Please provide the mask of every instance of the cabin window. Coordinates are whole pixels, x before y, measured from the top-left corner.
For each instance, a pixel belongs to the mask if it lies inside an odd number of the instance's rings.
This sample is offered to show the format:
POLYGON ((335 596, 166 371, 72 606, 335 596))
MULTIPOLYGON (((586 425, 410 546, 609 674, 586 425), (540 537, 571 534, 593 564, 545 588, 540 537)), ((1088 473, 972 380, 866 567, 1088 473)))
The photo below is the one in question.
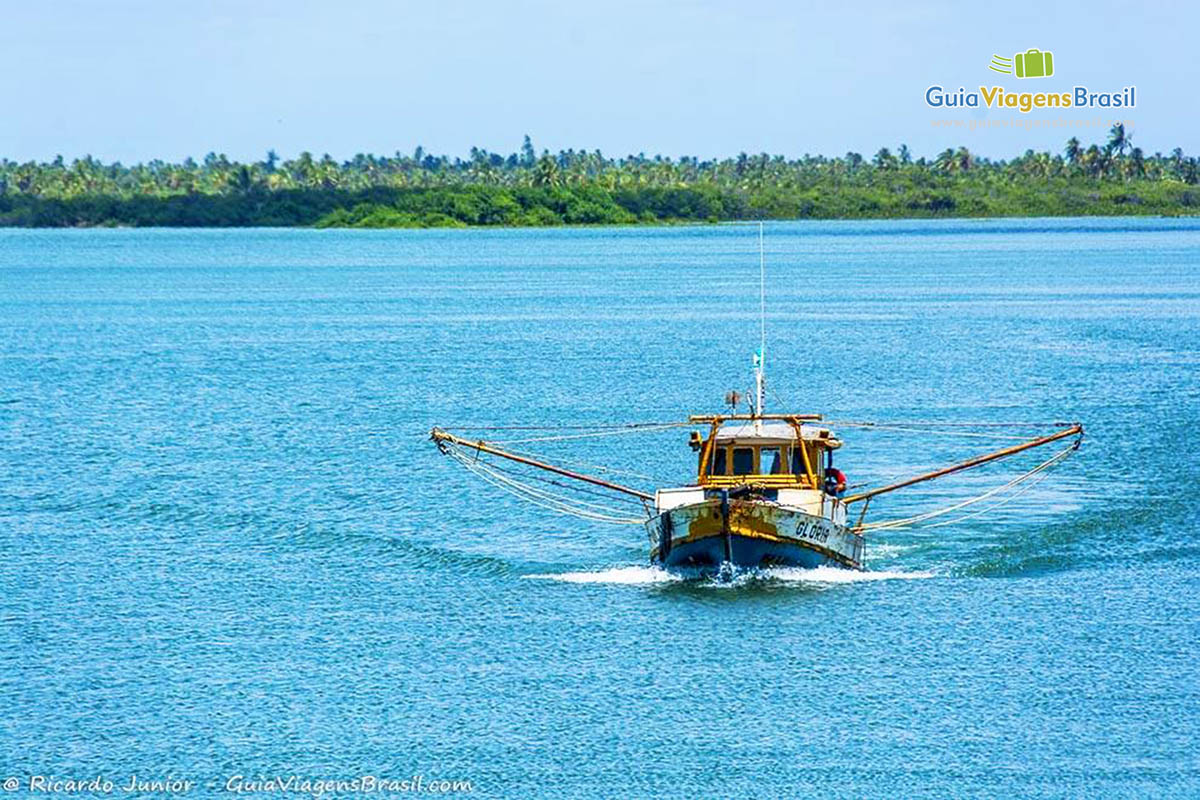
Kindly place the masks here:
POLYGON ((780 447, 764 447, 760 449, 760 462, 759 474, 780 474, 783 470, 783 460, 780 447))
POLYGON ((727 472, 727 463, 726 448, 720 447, 715 447, 713 453, 712 468, 710 474, 717 475, 725 475, 727 472))
POLYGON ((754 474, 754 448, 746 447, 733 448, 732 457, 733 474, 738 475, 754 474))
POLYGON ((791 472, 798 476, 802 476, 806 475, 806 471, 803 456, 801 449, 802 445, 791 448, 791 472))

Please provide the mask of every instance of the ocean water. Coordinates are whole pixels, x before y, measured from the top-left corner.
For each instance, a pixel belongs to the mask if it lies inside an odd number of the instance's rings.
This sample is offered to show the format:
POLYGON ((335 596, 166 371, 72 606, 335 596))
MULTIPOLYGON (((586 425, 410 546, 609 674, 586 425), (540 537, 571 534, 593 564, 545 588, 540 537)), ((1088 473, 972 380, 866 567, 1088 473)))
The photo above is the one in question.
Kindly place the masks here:
MULTIPOLYGON (((0 778, 18 780, 12 796, 31 796, 30 777, 112 780, 116 797, 131 775, 194 781, 189 797, 315 796, 297 782, 376 778, 469 781, 475 797, 1200 797, 1200 221, 1069 219, 769 224, 766 230, 769 407, 827 414, 845 442, 837 461, 853 482, 876 483, 1000 446, 1009 428, 978 438, 853 427, 855 421, 1018 422, 1080 419, 1088 428, 1084 448, 1040 483, 994 512, 935 528, 882 531, 868 542, 869 572, 779 570, 722 583, 686 580, 648 568, 643 529, 581 520, 520 503, 443 458, 427 439, 430 426, 582 425, 671 420, 721 409, 725 391, 748 388, 758 336, 758 230, 749 226, 473 231, 0 230, 0 778), (291 791, 271 792, 253 782, 292 776, 291 791)), ((545 455, 613 467, 610 478, 642 487, 687 483, 695 466, 685 427, 653 433, 519 444, 545 455)), ((963 499, 1038 462, 1034 456, 873 502, 871 519, 888 519, 963 499)), ((499 431, 489 438, 530 439, 530 431, 499 431)))

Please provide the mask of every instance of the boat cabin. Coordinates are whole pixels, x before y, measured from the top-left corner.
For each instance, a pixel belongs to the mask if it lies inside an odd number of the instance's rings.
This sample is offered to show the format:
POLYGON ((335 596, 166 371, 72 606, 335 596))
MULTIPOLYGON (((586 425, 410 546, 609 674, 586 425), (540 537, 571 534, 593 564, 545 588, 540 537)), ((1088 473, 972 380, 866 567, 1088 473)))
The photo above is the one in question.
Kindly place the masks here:
POLYGON ((689 486, 658 489, 655 494, 655 506, 658 513, 686 506, 698 506, 738 494, 745 498, 744 490, 778 504, 841 524, 845 523, 846 507, 837 496, 826 491, 825 472, 832 467, 832 452, 843 445, 830 429, 821 425, 819 417, 798 415, 766 415, 759 417, 744 416, 693 416, 690 421, 712 425, 706 438, 698 430, 691 434, 691 445, 698 455, 697 480, 689 486))
POLYGON ((795 420, 742 420, 714 423, 708 437, 703 439, 696 432, 691 440, 699 452, 697 484, 704 487, 719 488, 751 484, 765 488, 818 489, 822 486, 825 470, 832 465, 832 452, 842 444, 828 428, 795 420))

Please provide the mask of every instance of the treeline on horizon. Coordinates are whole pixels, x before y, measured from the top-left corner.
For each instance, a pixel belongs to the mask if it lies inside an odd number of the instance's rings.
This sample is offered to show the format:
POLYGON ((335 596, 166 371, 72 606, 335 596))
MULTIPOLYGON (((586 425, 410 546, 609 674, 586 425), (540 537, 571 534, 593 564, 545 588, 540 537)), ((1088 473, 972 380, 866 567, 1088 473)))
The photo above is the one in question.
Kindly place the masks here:
POLYGON ((363 227, 528 226, 792 219, 1107 215, 1190 215, 1200 213, 1200 162, 1180 150, 1149 156, 1133 145, 1122 124, 1113 127, 1104 143, 1086 146, 1071 138, 1061 154, 1031 151, 1010 160, 992 160, 972 154, 967 148, 947 149, 931 160, 912 157, 907 147, 882 148, 870 160, 852 151, 843 157, 807 156, 793 160, 762 154, 719 160, 633 156, 611 160, 595 150, 537 154, 527 135, 520 151, 506 156, 474 148, 467 159, 431 155, 419 148, 411 155, 360 155, 344 163, 307 154, 282 162, 272 150, 262 162, 239 163, 217 154, 177 164, 155 161, 129 166, 102 163, 90 157, 67 163, 60 157, 48 163, 0 161, 0 225, 35 227, 102 226, 284 226, 363 227))

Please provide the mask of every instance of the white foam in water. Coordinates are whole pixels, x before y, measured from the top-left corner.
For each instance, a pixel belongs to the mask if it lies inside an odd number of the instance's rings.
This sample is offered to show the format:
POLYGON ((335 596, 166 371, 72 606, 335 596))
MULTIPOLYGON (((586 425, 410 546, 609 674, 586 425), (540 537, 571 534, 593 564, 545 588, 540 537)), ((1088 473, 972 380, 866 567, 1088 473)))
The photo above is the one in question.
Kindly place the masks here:
POLYGON ((810 569, 794 568, 776 568, 763 571, 766 577, 780 580, 819 583, 849 583, 888 580, 906 580, 932 578, 935 573, 924 571, 869 570, 861 571, 825 566, 810 569))
MULTIPOLYGON (((764 569, 735 575, 732 581, 722 581, 708 577, 705 582, 720 586, 740 585, 750 580, 776 580, 790 582, 829 584, 890 580, 906 580, 930 578, 935 577, 933 572, 884 570, 876 571, 860 571, 831 567, 820 567, 812 569, 792 568, 778 568, 764 569)), ((554 580, 569 583, 639 585, 665 583, 687 580, 688 576, 655 567, 645 566, 626 566, 601 570, 525 575, 521 577, 532 579, 554 580)))
POLYGON ((868 548, 868 554, 872 559, 885 558, 892 558, 912 550, 916 549, 921 545, 915 544, 909 544, 905 545, 897 544, 891 544, 871 543, 868 548))
POLYGON ((594 571, 585 571, 549 574, 533 574, 521 576, 525 578, 553 580, 572 583, 600 583, 633 585, 662 583, 683 580, 683 576, 658 568, 647 566, 626 566, 594 571))

